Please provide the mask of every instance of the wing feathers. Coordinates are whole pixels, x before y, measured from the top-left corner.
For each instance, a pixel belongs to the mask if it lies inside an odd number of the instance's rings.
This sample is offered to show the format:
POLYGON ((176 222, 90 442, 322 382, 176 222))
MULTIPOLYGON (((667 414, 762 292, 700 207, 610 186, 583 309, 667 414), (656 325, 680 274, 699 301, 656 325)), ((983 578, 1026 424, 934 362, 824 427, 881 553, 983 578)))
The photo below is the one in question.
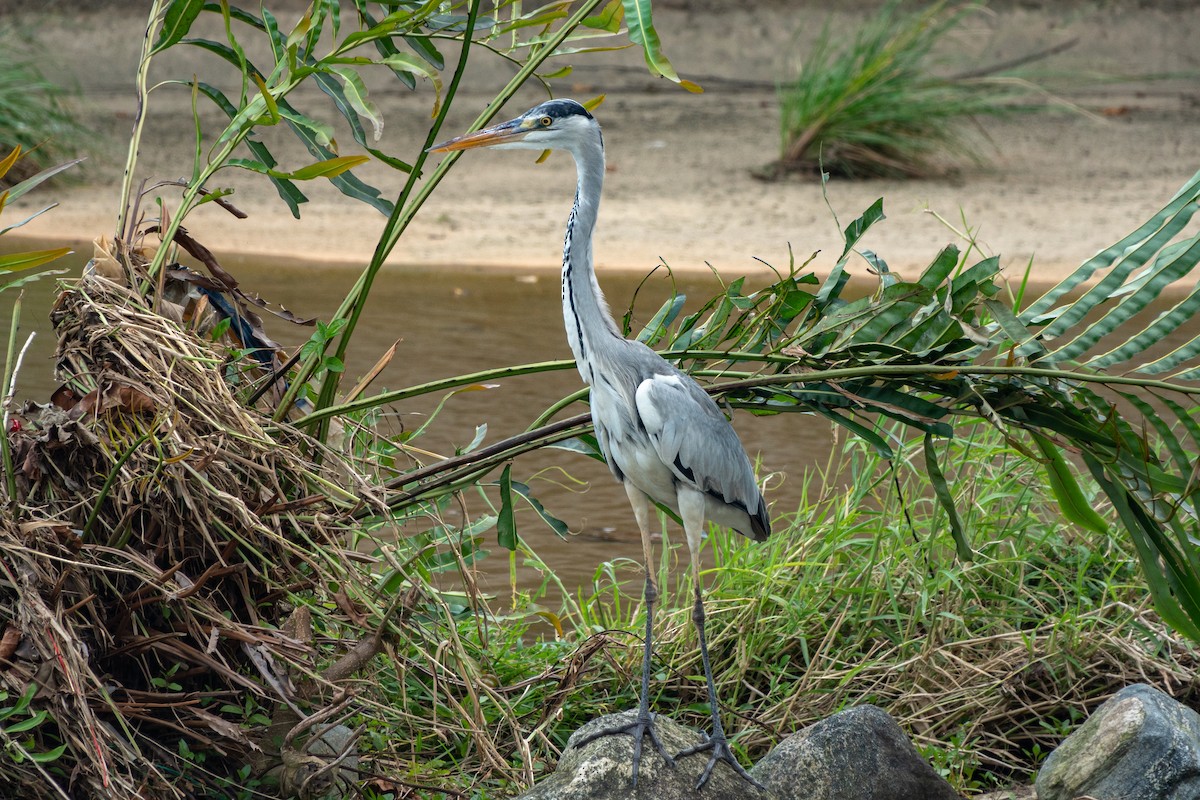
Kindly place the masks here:
POLYGON ((643 380, 634 392, 637 413, 658 456, 679 482, 705 493, 718 506, 709 510, 720 512, 722 504, 730 513, 714 515, 715 521, 728 525, 757 540, 765 539, 769 532, 769 520, 764 501, 757 486, 751 464, 738 437, 713 400, 687 376, 674 373, 659 373, 643 380))

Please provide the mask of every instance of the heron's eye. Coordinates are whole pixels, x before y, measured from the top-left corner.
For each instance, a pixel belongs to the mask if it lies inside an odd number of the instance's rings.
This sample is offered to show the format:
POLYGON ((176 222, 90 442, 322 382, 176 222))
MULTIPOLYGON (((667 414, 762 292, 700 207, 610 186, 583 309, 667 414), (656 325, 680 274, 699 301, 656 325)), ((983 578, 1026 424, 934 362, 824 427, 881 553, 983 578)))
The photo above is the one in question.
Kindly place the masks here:
POLYGON ((553 121, 551 117, 547 116, 540 117, 539 124, 543 127, 549 127, 553 121))

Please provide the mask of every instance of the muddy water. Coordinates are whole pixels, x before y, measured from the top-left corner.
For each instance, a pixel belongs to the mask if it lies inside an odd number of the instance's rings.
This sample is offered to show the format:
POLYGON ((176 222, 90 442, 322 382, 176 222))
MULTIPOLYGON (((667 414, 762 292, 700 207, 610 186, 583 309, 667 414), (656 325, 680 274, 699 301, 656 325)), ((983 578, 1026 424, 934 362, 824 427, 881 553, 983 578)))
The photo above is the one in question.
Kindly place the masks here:
MULTIPOLYGON (((373 388, 398 388, 496 367, 570 357, 563 333, 557 272, 476 271, 390 268, 379 277, 353 344, 345 385, 350 386, 398 339, 395 357, 373 388)), ((602 463, 571 452, 552 450, 523 457, 513 465, 513 478, 527 483, 549 511, 567 523, 573 534, 563 542, 529 511, 519 512, 518 527, 522 536, 571 591, 589 582, 599 563, 623 557, 640 560, 640 542, 625 495, 602 463)), ((487 390, 464 392, 453 396, 414 445, 437 454, 449 455, 472 442, 479 425, 487 425, 484 445, 524 430, 548 405, 582 387, 576 371, 510 378, 487 390)), ((805 472, 825 463, 832 443, 829 423, 806 415, 766 418, 737 414, 734 423, 753 458, 761 457, 763 470, 779 474, 768 497, 775 515, 793 510, 805 472)), ((302 316, 328 318, 357 277, 356 269, 314 269, 308 265, 227 259, 224 263, 247 289, 302 316)), ((42 280, 26 288, 23 304, 23 331, 40 331, 26 356, 19 378, 18 398, 44 402, 54 387, 50 365, 53 343, 46 316, 52 302, 53 280, 42 280)), ((634 316, 635 330, 647 321, 672 291, 671 278, 654 276, 642 286, 634 316)), ((510 562, 489 531, 490 556, 481 562, 483 584, 491 591, 504 592, 509 585, 510 562)), ((600 276, 617 317, 623 314, 644 276, 619 273, 600 276)), ((397 405, 389 424, 412 431, 427 422, 440 396, 397 405)), ((675 278, 675 287, 698 303, 722 290, 714 277, 703 275, 675 278)), ((282 343, 291 347, 307 339, 311 330, 271 320, 268 329, 282 343)), ((531 587, 541 582, 540 573, 520 563, 515 565, 518 586, 531 587)), ((466 514, 474 518, 489 511, 477 496, 467 496, 466 514)), ((0 311, 6 321, 16 292, 0 293, 0 311)), ((460 522, 462 510, 452 507, 446 511, 450 521, 460 522)), ((586 408, 578 404, 566 413, 581 413, 586 408)))

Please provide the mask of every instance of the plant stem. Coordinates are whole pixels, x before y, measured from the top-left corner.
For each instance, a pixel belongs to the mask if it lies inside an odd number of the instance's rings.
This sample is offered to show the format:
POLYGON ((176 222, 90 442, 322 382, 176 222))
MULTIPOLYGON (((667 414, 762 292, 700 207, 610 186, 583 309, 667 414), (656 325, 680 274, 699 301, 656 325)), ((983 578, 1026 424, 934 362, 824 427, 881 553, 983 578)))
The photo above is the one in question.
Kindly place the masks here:
POLYGON ((146 27, 138 69, 136 75, 136 108, 122 183, 115 235, 118 243, 127 242, 131 233, 126 227, 132 222, 126 218, 132 207, 132 185, 143 131, 146 119, 149 96, 147 81, 154 36, 163 11, 163 0, 153 0, 146 27))
MULTIPOLYGON (((16 504, 16 479, 9 438, 8 425, 8 409, 11 398, 11 389, 3 399, 3 422, 0 431, 0 453, 2 453, 7 485, 9 504, 16 504)), ((16 370, 14 363, 15 343, 19 322, 23 292, 21 292, 14 303, 4 369, 3 385, 8 387, 11 381, 15 381, 16 370)))
MULTIPOLYGON (((370 263, 332 319, 349 315, 350 323, 341 335, 335 355, 344 362, 344 356, 374 278, 407 227, 425 201, 457 160, 459 153, 453 153, 442 160, 418 191, 411 193, 427 155, 426 149, 435 143, 440 126, 457 90, 478 5, 477 0, 472 4, 467 26, 468 31, 459 65, 448 87, 442 112, 431 127, 422 151, 386 225, 370 263)), ((475 130, 488 122, 546 59, 550 57, 583 20, 594 12, 605 0, 586 0, 526 63, 477 118, 469 130, 475 130)), ((288 411, 299 386, 308 380, 319 362, 318 354, 304 362, 275 415, 280 420, 288 411)), ((332 405, 339 378, 332 373, 325 381, 317 405, 318 412, 332 405)), ((316 438, 324 440, 324 424, 316 438)))

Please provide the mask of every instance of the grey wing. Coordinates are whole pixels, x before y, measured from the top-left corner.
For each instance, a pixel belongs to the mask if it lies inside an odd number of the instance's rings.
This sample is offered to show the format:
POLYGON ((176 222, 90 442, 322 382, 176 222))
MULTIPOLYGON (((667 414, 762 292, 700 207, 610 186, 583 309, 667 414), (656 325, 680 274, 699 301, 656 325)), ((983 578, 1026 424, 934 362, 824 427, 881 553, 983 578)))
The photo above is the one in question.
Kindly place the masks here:
POLYGON ((757 485, 751 464, 737 435, 712 398, 689 377, 676 371, 652 375, 639 383, 635 393, 636 408, 640 419, 659 457, 679 482, 701 491, 706 497, 706 509, 710 518, 758 541, 768 538, 770 526, 765 502, 757 485))

